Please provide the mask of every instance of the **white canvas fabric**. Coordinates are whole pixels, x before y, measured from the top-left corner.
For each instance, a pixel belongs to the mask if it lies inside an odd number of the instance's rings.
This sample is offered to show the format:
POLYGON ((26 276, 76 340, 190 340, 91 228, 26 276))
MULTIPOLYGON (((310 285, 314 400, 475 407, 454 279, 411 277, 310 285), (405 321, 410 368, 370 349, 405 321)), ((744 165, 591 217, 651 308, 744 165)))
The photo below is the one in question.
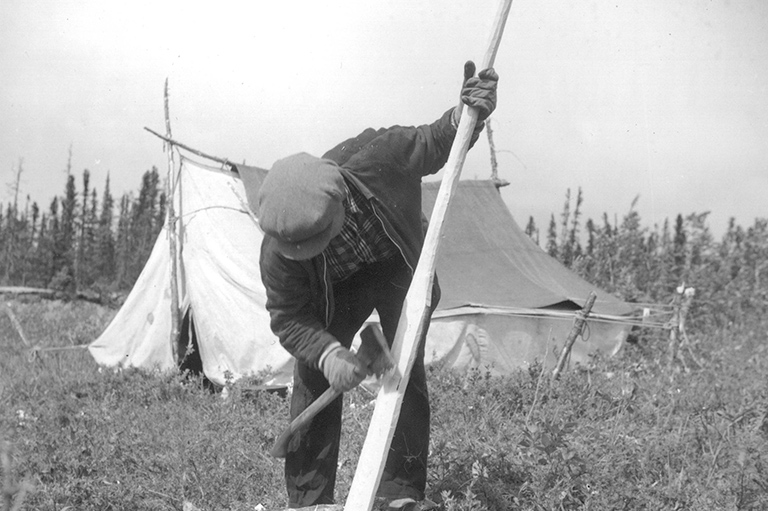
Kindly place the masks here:
MULTIPOLYGON (((443 367, 465 370, 478 369, 497 375, 507 374, 516 369, 527 367, 537 362, 548 368, 554 367, 573 326, 574 313, 565 311, 481 308, 466 307, 445 313, 438 313, 431 323, 428 338, 426 358, 428 363, 438 363, 443 367)), ((588 364, 591 355, 598 352, 610 357, 619 352, 626 338, 629 328, 620 318, 601 315, 591 315, 583 335, 575 340, 568 360, 570 364, 588 364)))
MULTIPOLYGON (((181 217, 181 255, 178 270, 178 279, 184 307, 191 307, 205 376, 216 384, 268 371, 275 372, 269 383, 288 383, 292 377, 292 358, 281 346, 269 328, 269 317, 265 307, 265 292, 261 283, 258 260, 262 236, 253 217, 248 213, 242 181, 232 174, 182 158, 176 213, 181 217)), ((88 347, 97 363, 109 366, 156 368, 163 370, 175 368, 171 350, 171 299, 169 242, 167 227, 159 236, 150 258, 123 306, 103 334, 88 347)))

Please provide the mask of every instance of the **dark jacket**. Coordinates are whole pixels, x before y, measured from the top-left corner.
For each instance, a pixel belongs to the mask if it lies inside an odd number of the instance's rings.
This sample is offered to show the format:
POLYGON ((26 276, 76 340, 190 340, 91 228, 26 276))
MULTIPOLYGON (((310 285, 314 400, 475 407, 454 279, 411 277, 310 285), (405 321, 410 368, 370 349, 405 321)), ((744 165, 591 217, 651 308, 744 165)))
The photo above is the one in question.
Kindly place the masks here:
MULTIPOLYGON (((395 126, 377 130, 369 129, 357 136, 342 143, 323 156, 340 164, 343 176, 355 184, 370 201, 377 216, 381 220, 388 235, 399 248, 411 271, 415 270, 424 239, 424 231, 422 222, 421 177, 439 172, 447 160, 456 131, 451 122, 452 108, 433 124, 416 127, 395 126)), ((315 368, 324 348, 337 339, 325 331, 334 314, 333 294, 323 254, 306 261, 296 261, 285 258, 278 252, 274 238, 265 235, 262 245, 260 263, 261 275, 267 294, 266 306, 271 315, 271 327, 285 349, 299 360, 315 368)), ((471 142, 477 139, 478 131, 471 142)))

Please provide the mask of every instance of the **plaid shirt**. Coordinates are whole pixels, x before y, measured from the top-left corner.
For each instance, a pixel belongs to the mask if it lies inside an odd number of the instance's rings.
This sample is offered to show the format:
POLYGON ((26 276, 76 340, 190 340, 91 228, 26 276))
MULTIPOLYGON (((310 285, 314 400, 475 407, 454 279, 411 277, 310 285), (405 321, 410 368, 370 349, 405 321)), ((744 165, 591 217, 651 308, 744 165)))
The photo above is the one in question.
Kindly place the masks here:
POLYGON ((330 274, 331 282, 339 282, 347 278, 360 269, 363 265, 385 260, 400 252, 398 248, 386 233, 380 219, 376 216, 370 203, 355 186, 345 181, 347 192, 347 198, 344 203, 346 212, 343 226, 339 234, 331 240, 323 253, 327 262, 330 274))

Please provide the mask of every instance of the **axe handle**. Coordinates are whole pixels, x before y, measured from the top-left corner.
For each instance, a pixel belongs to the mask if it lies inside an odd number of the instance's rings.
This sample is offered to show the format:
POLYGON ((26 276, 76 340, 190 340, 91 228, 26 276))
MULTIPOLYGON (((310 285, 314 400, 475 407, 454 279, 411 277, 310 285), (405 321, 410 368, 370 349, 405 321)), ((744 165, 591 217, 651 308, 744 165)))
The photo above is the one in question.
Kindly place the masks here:
POLYGON ((287 455, 291 441, 296 433, 304 428, 321 411, 342 394, 330 386, 319 398, 314 401, 295 418, 277 439, 270 453, 273 457, 283 458, 287 455))
MULTIPOLYGON (((314 401, 295 418, 277 439, 270 453, 273 457, 284 458, 287 454, 295 434, 307 426, 316 415, 343 393, 330 387, 319 398, 314 401)), ((386 340, 379 326, 374 324, 368 324, 360 333, 361 345, 356 356, 363 351, 371 355, 371 350, 383 357, 393 366, 394 362, 388 348, 386 340)))

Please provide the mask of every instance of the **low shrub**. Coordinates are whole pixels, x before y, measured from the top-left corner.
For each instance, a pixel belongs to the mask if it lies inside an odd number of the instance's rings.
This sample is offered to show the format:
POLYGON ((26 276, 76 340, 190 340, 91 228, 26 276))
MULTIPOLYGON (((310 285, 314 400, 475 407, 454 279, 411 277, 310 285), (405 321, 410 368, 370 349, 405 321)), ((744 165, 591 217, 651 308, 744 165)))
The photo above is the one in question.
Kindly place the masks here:
MULTIPOLYGON (((428 369, 433 421, 427 496, 447 511, 619 509, 638 510, 755 510, 768 508, 768 345, 768 321, 755 318, 743 324, 708 333, 690 332, 701 367, 669 366, 664 359, 665 339, 647 335, 614 358, 595 357, 587 366, 572 368, 555 380, 539 363, 504 377, 493 377, 487 369, 461 374, 436 367, 428 369)), ((33 359, 6 317, 0 316, 0 436, 9 442, 9 464, 2 469, 18 484, 13 493, 25 500, 19 509, 59 510, 134 509, 180 510, 187 501, 202 510, 280 509, 285 503, 281 461, 268 456, 273 441, 288 422, 288 400, 275 394, 248 391, 248 381, 229 385, 226 400, 196 376, 98 369, 85 350, 41 351, 33 359)), ((39 347, 78 345, 96 336, 103 326, 89 306, 63 305, 14 303, 14 310, 39 347)), ((374 405, 375 394, 360 387, 346 396, 336 498, 342 503, 349 489, 374 405)), ((5 502, 14 501, 9 489, 5 502)))

